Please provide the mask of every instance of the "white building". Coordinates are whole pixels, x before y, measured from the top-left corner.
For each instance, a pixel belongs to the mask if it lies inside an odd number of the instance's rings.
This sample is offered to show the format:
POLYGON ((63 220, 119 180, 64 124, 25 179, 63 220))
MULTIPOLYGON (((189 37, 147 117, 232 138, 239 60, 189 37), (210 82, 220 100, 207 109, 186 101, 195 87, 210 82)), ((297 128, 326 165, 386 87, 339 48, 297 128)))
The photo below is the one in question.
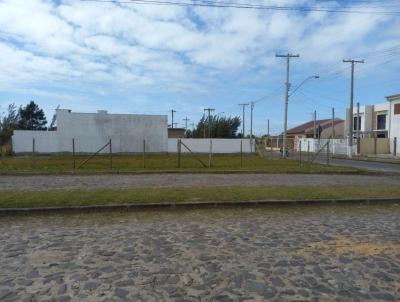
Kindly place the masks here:
MULTIPOLYGON (((360 106, 358 113, 356 105, 353 109, 353 131, 355 137, 358 131, 361 137, 370 137, 389 138, 389 129, 390 103, 380 103, 382 104, 360 106)), ((347 109, 347 117, 345 127, 345 136, 348 136, 349 118, 349 109, 347 109)))
POLYGON ((396 149, 396 153, 399 154, 400 152, 400 98, 400 94, 396 94, 398 95, 387 96, 386 98, 389 103, 389 132, 390 144, 391 152, 394 152, 396 149), (395 140, 396 142, 396 147, 394 144, 395 140))
MULTIPOLYGON (((107 113, 107 111, 99 111, 96 113, 78 113, 65 109, 58 109, 56 112, 57 127, 55 131, 41 131, 15 130, 12 139, 14 153, 32 152, 34 144, 35 152, 41 153, 72 152, 72 141, 74 138, 75 148, 75 152, 95 152, 112 140, 112 150, 117 153, 124 152, 143 152, 143 142, 145 139, 147 152, 168 152, 167 116, 161 115, 112 114, 107 113)), ((108 152, 107 148, 104 152, 108 152)))
POLYGON ((390 142, 390 152, 393 153, 395 148, 394 143, 396 139, 397 143, 396 150, 399 154, 400 126, 400 94, 396 94, 398 95, 386 96, 387 102, 373 105, 360 106, 357 113, 357 106, 353 106, 353 113, 351 116, 348 108, 347 110, 345 128, 345 136, 348 137, 349 129, 349 121, 350 115, 353 120, 353 137, 356 137, 358 131, 361 138, 365 137, 366 138, 374 137, 379 138, 388 138, 390 142))

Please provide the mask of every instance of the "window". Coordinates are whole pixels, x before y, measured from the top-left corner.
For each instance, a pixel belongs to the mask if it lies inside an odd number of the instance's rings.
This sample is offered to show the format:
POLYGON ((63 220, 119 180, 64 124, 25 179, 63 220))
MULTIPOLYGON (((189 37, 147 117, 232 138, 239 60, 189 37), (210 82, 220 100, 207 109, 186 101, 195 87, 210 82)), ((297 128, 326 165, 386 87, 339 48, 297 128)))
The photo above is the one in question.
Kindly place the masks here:
POLYGON ((377 115, 377 130, 385 130, 386 128, 386 114, 379 114, 381 115, 377 115))
POLYGON ((357 119, 357 116, 356 116, 354 117, 353 118, 353 129, 354 131, 361 130, 362 117, 360 115, 357 119), (357 128, 358 125, 358 130, 357 128), (358 123, 357 122, 358 119, 358 123))
POLYGON ((398 104, 394 104, 394 114, 396 115, 400 114, 400 103, 398 104))

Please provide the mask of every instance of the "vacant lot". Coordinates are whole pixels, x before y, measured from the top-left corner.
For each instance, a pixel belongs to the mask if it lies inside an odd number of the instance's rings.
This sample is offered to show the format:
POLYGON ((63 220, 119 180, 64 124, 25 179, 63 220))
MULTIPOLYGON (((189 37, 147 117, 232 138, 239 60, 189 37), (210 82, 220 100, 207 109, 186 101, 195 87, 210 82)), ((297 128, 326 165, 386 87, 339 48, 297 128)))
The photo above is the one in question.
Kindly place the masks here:
MULTIPOLYGON (((211 163, 211 168, 208 168, 209 159, 207 155, 199 155, 198 159, 190 155, 182 155, 181 162, 181 169, 177 168, 178 159, 176 154, 149 154, 144 159, 142 155, 113 155, 112 160, 112 167, 113 171, 129 172, 142 171, 191 171, 195 172, 226 171, 253 171, 269 173, 359 173, 360 170, 348 167, 343 167, 329 166, 317 164, 309 164, 303 163, 302 165, 297 161, 264 158, 257 155, 246 155, 241 158, 240 155, 213 155, 211 163), (208 167, 203 167, 201 161, 208 167)), ((71 155, 55 155, 53 156, 20 156, 3 158, 0 162, 0 172, 6 173, 11 172, 36 171, 39 172, 67 172, 73 170, 73 159, 71 155)), ((110 170, 110 157, 107 155, 98 155, 75 171, 92 172, 96 171, 98 172, 110 170)), ((76 167, 78 167, 90 156, 81 156, 76 156, 76 167)))

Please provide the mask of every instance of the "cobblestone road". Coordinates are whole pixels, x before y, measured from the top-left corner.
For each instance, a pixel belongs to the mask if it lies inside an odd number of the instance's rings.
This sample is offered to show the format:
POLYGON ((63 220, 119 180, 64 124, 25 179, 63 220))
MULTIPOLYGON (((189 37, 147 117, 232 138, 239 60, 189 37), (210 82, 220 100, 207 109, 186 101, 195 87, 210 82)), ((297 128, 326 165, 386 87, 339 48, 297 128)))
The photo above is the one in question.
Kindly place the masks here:
POLYGON ((383 185, 396 185, 400 184, 400 176, 379 176, 357 175, 291 174, 143 174, 141 175, 89 175, 37 176, 0 176, 0 186, 1 190, 38 190, 61 189, 98 188, 113 188, 117 189, 121 188, 144 187, 177 187, 200 186, 261 186, 294 185, 316 186, 327 185, 361 185, 365 186, 378 184, 383 185))
POLYGON ((99 213, 0 217, 0 301, 255 301, 400 301, 400 205, 380 206, 335 206, 307 207, 180 210, 113 213, 99 213))

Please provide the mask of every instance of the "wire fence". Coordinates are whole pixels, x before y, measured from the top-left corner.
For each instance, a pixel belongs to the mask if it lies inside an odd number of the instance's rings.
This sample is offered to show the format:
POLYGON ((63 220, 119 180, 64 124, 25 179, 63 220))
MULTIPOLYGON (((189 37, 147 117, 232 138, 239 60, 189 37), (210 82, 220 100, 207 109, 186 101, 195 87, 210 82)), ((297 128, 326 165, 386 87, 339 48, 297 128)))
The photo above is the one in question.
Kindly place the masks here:
POLYGON ((46 153, 42 151, 47 147, 40 141, 33 138, 30 143, 31 151, 22 153, 17 156, 9 156, 7 160, 1 162, 1 168, 7 170, 56 170, 73 171, 96 170, 138 170, 143 169, 154 170, 197 169, 218 168, 238 169, 256 167, 260 157, 255 153, 250 151, 249 144, 249 140, 239 139, 233 143, 229 142, 228 146, 223 146, 221 140, 205 140, 201 141, 181 139, 174 140, 175 144, 175 148, 168 147, 168 152, 148 152, 148 142, 142 139, 141 146, 141 152, 129 153, 117 153, 113 151, 113 140, 109 139, 92 152, 78 152, 79 141, 73 138, 71 139, 69 152, 46 153), (220 153, 227 149, 230 153, 220 153))

